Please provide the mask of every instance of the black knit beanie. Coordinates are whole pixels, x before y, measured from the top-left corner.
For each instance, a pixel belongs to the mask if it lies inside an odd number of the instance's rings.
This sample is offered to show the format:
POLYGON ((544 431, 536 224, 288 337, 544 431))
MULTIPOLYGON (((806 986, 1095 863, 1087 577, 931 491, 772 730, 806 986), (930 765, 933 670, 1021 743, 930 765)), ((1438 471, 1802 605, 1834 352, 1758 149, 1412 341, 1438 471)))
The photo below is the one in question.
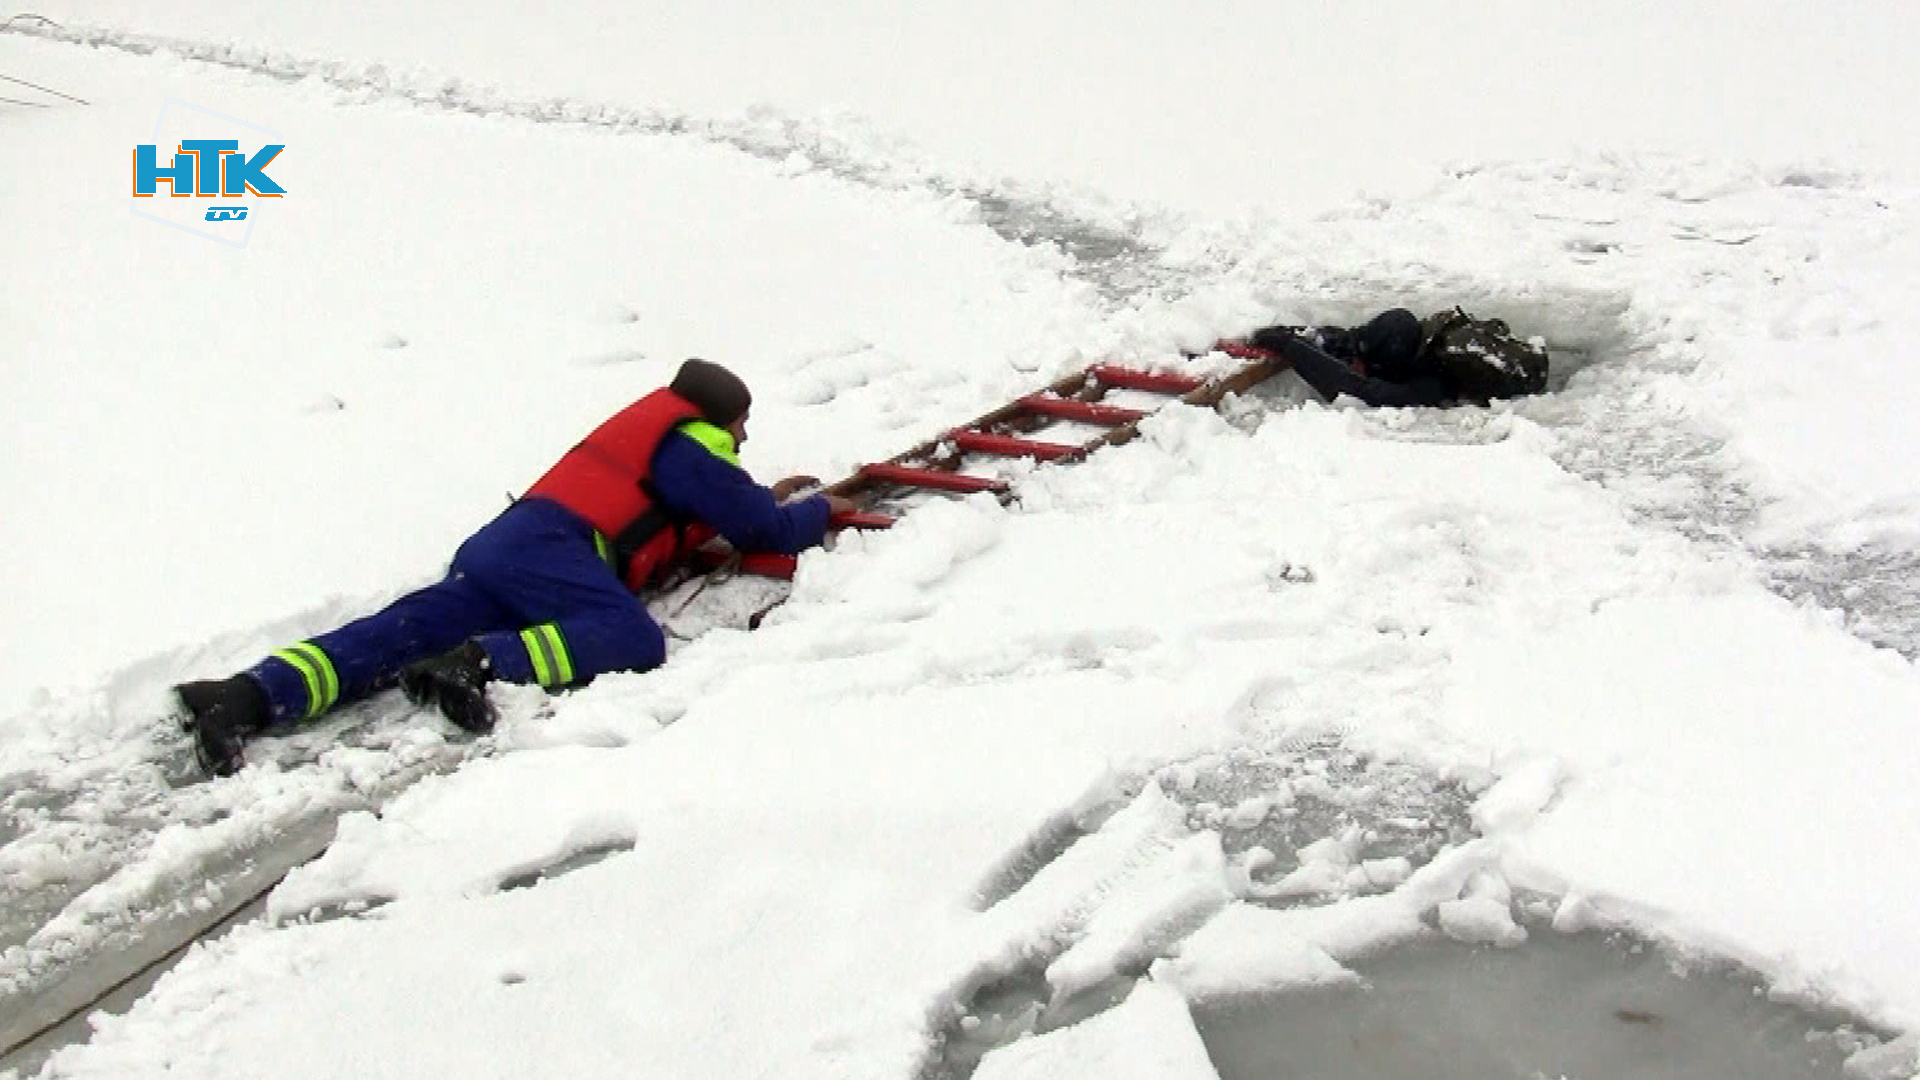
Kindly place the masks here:
POLYGON ((701 359, 695 358, 684 361, 669 388, 700 409, 708 421, 722 428, 730 425, 746 413, 751 405, 751 394, 745 382, 723 366, 701 359))

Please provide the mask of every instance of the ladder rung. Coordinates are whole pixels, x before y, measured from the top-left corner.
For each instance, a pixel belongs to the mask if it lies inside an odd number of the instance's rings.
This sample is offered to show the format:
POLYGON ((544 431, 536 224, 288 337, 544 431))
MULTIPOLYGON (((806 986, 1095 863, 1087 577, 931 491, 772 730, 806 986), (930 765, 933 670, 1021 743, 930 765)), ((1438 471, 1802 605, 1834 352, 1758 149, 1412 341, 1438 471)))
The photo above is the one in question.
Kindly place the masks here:
POLYGON ((1008 485, 1002 480, 969 476, 945 470, 919 468, 881 463, 862 465, 859 473, 868 479, 897 484, 964 493, 1005 490, 1008 485))
POLYGON ((1223 340, 1214 345, 1215 350, 1237 359, 1248 360, 1274 360, 1279 355, 1271 350, 1258 347, 1244 342, 1228 341, 1223 340))
POLYGON ((1171 373, 1141 371, 1107 364, 1096 364, 1089 367, 1089 373, 1107 386, 1164 393, 1181 394, 1189 392, 1201 386, 1205 382, 1201 378, 1171 373))
POLYGON ((762 552, 739 553, 729 547, 717 545, 709 545, 696 549, 690 556, 692 563, 701 571, 714 571, 726 566, 731 558, 739 557, 733 572, 763 577, 792 578, 797 568, 798 555, 762 552))
POLYGON ((1119 425, 1141 419, 1149 414, 1140 410, 1063 398, 1032 395, 1019 399, 1018 404, 1027 411, 1057 418, 1104 425, 1119 425))
POLYGON ((836 529, 888 529, 898 520, 893 516, 872 512, 857 511, 830 515, 829 527, 836 529))
POLYGON ((737 572, 746 575, 789 580, 793 578, 797 571, 798 556, 789 554, 765 553, 747 553, 742 555, 737 572))
POLYGON ((1076 446, 987 433, 961 428, 949 434, 953 442, 960 450, 1006 456, 1022 456, 1049 461, 1077 453, 1081 450, 1076 446))

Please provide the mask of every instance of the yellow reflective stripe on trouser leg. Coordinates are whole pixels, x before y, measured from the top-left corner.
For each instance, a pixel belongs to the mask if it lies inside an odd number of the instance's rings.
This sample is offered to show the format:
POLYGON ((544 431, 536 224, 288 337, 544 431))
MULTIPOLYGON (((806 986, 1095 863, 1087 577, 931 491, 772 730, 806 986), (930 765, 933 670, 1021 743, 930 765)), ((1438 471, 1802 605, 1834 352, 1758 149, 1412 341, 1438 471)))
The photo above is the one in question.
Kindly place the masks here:
POLYGON ((536 680, 543 686, 562 686, 572 683, 574 676, 573 665, 563 637, 556 624, 548 623, 524 629, 521 634, 536 680))
POLYGON ((340 683, 333 665, 323 650, 309 641, 299 643, 277 652, 275 656, 295 668, 303 678, 308 694, 308 702, 305 717, 312 718, 327 710, 337 701, 340 693, 340 683))
POLYGON ((615 554, 612 543, 597 529, 592 533, 597 553, 602 561, 613 567, 615 563, 615 554))
POLYGON ((546 652, 544 639, 534 629, 530 628, 521 631, 520 636, 528 655, 536 683, 543 686, 552 685, 553 674, 551 661, 546 652))

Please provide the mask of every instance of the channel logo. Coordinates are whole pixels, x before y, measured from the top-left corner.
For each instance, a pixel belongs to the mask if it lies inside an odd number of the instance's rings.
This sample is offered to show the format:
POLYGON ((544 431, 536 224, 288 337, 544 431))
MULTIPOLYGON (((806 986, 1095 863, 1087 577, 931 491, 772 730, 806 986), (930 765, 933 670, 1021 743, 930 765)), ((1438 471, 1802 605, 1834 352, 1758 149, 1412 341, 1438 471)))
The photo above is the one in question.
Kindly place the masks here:
POLYGON ((233 247, 245 247, 252 238, 259 204, 251 200, 281 199, 289 192, 268 170, 286 151, 286 143, 270 129, 175 99, 165 100, 151 140, 133 146, 131 180, 134 215, 233 247))

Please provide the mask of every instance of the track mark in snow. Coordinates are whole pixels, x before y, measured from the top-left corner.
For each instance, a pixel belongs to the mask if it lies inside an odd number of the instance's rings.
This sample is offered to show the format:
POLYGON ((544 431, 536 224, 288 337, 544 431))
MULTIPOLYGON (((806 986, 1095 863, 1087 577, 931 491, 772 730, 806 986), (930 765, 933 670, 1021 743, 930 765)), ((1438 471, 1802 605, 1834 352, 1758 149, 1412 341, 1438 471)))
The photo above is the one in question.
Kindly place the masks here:
MULTIPOLYGON (((451 767, 479 744, 454 744, 418 725, 417 710, 395 698, 370 701, 288 735, 262 739, 248 749, 257 766, 227 780, 179 784, 170 781, 191 768, 186 738, 171 720, 134 726, 104 754, 96 746, 83 752, 100 762, 76 773, 17 772, 0 810, 9 835, 0 854, 0 1046, 10 1046, 90 1003, 132 973, 172 955, 182 943, 205 934, 326 845, 335 817, 345 809, 375 804, 427 772, 451 767)), ((50 725, 92 723, 105 704, 90 696, 69 704, 48 704, 50 725), (85 716, 68 716, 66 708, 86 709, 85 716)), ((58 756, 63 746, 12 747, 8 750, 58 756)))
POLYGON ((1198 635, 1211 640, 1233 642, 1250 642, 1276 639, 1286 636, 1292 629, 1292 625, 1276 620, 1248 619, 1238 619, 1206 624, 1196 628, 1198 635))
POLYGON ((905 638, 898 630, 880 627, 847 630, 817 636, 806 644, 802 652, 803 658, 817 660, 845 660, 871 656, 898 648, 905 638))
POLYGON ((358 918, 380 909, 398 898, 378 892, 370 892, 350 899, 318 905, 298 916, 299 920, 308 923, 320 923, 346 918, 358 918))
MULTIPOLYGON (((796 405, 812 406, 830 403, 847 394, 862 390, 888 388, 895 380, 914 377, 913 365, 904 358, 862 340, 801 355, 788 369, 795 377, 787 388, 786 397, 796 405)), ((883 401, 894 401, 910 395, 898 392, 884 393, 883 401)))
POLYGON ((1850 551, 1835 551, 1807 546, 1762 548, 1763 566, 1770 588, 1789 599, 1809 601, 1844 614, 1849 631, 1877 646, 1893 649, 1910 660, 1920 661, 1920 553, 1870 546, 1850 551))
POLYGON ((1563 436, 1553 453, 1564 468, 1609 488, 1638 520, 1672 531, 1707 548, 1733 552, 1751 560, 1763 585, 1789 600, 1808 601, 1841 613, 1850 632, 1873 645, 1892 649, 1911 660, 1920 659, 1920 553, 1870 544, 1851 550, 1834 550, 1809 544, 1775 545, 1753 539, 1765 500, 1734 470, 1725 442, 1695 427, 1684 414, 1657 404, 1648 388, 1653 378, 1690 371, 1694 362, 1685 352, 1643 352, 1593 370, 1594 391, 1539 405, 1534 414, 1563 436))
POLYGON ((648 361, 648 356, 638 349, 614 349, 602 352, 584 355, 574 361, 576 366, 587 367, 608 367, 648 361))
POLYGON ((683 136, 705 140, 777 164, 789 176, 815 170, 845 182, 886 190, 920 190, 936 198, 964 200, 982 224, 1010 243, 1056 248, 1079 268, 1078 275, 1111 300, 1123 300, 1150 290, 1172 291, 1181 284, 1181 275, 1168 271, 1162 247, 1144 238, 1144 224, 1121 212, 1105 222, 1082 216, 1059 205, 1044 192, 1029 194, 1008 185, 944 176, 900 151, 888 157, 869 154, 832 130, 763 110, 741 119, 707 119, 655 109, 562 98, 516 98, 454 77, 396 73, 380 64, 304 58, 279 50, 91 27, 17 24, 0 26, 0 32, 145 56, 160 54, 247 72, 286 83, 315 80, 357 102, 388 100, 487 119, 506 117, 526 122, 596 128, 619 134, 683 136))
POLYGON ((1032 834, 1024 844, 1010 852, 1004 860, 989 870, 975 894, 972 905, 977 911, 990 909, 1019 891, 1043 868, 1053 862, 1098 827, 1085 826, 1071 814, 1063 814, 1051 818, 1032 834))
POLYGON ((616 855, 631 851, 635 845, 635 839, 628 838, 593 844, 580 848, 551 861, 509 872, 500 878, 497 888, 501 891, 524 889, 598 863, 616 855))
POLYGON ((1100 831, 1118 813, 1139 797, 1143 784, 1140 779, 1109 775, 1096 782, 1075 804, 1050 817, 1025 840, 985 873, 971 903, 975 910, 987 911, 1022 890, 1037 874, 1063 856, 1083 839, 1100 831))

